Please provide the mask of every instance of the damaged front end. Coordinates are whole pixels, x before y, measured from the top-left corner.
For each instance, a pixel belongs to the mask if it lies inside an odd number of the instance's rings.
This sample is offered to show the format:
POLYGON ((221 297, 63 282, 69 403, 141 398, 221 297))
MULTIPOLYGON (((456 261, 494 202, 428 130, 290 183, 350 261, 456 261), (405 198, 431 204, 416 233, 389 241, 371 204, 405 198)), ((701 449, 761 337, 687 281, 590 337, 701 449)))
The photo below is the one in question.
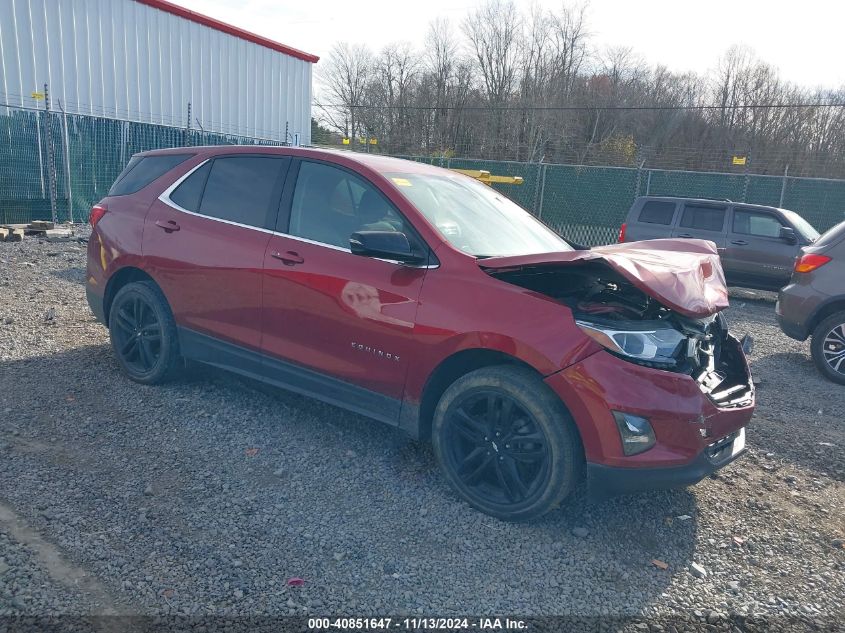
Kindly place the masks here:
POLYGON ((518 267, 489 267, 486 262, 480 262, 488 273, 502 280, 551 297, 569 307, 579 328, 610 353, 626 361, 657 369, 686 374, 694 379, 702 392, 719 408, 744 407, 753 402, 754 388, 741 343, 729 333, 726 319, 719 309, 708 315, 691 315, 669 307, 642 288, 643 284, 636 285, 608 262, 595 258, 590 260, 518 267))

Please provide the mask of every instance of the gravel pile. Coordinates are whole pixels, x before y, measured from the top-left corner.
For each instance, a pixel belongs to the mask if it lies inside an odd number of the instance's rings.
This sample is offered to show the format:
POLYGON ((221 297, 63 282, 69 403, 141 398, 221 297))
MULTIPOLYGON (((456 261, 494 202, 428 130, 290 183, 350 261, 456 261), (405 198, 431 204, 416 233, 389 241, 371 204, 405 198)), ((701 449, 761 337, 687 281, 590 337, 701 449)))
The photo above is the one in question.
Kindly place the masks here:
POLYGON ((770 295, 736 293, 729 316, 733 330, 756 337, 753 368, 759 383, 759 410, 749 431, 749 455, 690 490, 648 493, 596 503, 580 495, 536 524, 510 525, 479 514, 454 497, 438 473, 430 448, 368 419, 212 370, 197 370, 176 384, 146 388, 123 379, 109 350, 106 329, 95 323, 84 300, 84 245, 42 243, 30 238, 0 249, 0 499, 69 562, 96 577, 99 595, 72 595, 37 569, 34 557, 7 553, 19 547, 0 529, 0 556, 8 567, 0 578, 0 611, 37 609, 46 614, 103 602, 108 594, 117 613, 212 615, 420 615, 495 614, 653 617, 652 630, 681 617, 713 630, 730 629, 729 617, 774 628, 829 626, 844 622, 845 550, 842 546, 845 497, 845 391, 814 373, 807 345, 789 340, 777 329, 770 295))

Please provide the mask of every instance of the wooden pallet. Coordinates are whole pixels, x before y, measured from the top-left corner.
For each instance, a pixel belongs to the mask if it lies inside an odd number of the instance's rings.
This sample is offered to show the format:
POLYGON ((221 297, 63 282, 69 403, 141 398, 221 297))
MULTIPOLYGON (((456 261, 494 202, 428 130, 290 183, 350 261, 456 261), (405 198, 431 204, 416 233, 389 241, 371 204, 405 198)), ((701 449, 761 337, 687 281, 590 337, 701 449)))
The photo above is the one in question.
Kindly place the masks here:
POLYGON ((0 241, 21 241, 25 235, 43 236, 48 234, 46 232, 55 230, 55 224, 50 221, 43 221, 39 220, 24 224, 6 224, 0 225, 0 241))

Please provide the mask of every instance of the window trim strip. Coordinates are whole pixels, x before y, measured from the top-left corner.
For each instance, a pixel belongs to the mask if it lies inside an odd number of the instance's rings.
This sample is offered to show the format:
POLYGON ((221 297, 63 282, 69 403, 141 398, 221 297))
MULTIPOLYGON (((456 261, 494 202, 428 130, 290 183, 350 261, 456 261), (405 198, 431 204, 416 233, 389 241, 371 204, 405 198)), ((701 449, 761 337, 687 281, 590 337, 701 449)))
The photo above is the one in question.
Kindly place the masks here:
MULTIPOLYGON (((351 249, 325 243, 295 235, 215 217, 188 210, 179 205, 171 200, 170 195, 185 180, 204 165, 214 159, 208 158, 195 166, 175 181, 158 196, 158 200, 170 207, 180 212, 197 217, 256 231, 275 236, 282 237, 338 251, 352 254, 351 249)), ((410 267, 407 263, 383 258, 370 258, 389 263, 410 267)), ((427 265, 425 266, 413 266, 413 268, 434 269, 440 265, 427 265)))

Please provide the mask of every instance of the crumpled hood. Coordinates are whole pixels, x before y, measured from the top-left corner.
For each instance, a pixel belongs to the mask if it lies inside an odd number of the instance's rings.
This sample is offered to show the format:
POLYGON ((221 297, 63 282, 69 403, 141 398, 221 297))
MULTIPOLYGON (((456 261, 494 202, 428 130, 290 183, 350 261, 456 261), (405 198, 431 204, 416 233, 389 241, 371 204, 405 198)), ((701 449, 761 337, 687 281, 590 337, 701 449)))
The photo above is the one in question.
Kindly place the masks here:
POLYGON ((605 263, 637 288, 669 308, 683 315, 694 318, 704 318, 728 307, 728 294, 723 271, 716 246, 713 242, 695 239, 656 239, 595 247, 590 250, 488 258, 477 260, 481 268, 492 273, 524 269, 563 266, 574 266, 580 263, 599 260, 605 263))

